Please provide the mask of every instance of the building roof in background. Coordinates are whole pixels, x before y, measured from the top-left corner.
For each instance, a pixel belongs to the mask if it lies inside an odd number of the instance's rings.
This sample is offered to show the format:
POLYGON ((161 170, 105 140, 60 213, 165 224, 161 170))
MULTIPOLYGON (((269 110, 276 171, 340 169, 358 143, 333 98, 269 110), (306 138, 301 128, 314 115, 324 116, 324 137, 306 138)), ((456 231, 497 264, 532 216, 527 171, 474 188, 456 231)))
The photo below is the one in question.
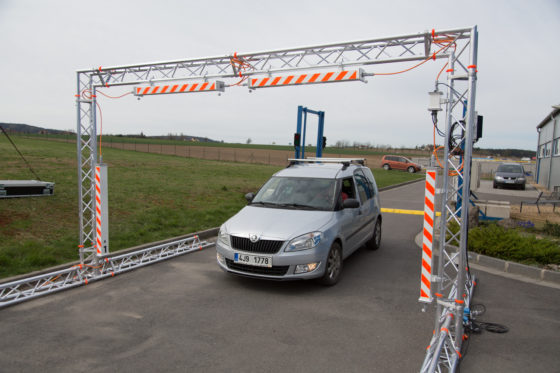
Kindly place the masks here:
MULTIPOLYGON (((539 129, 543 127, 550 121, 552 117, 556 117, 560 112, 560 107, 556 108, 551 112, 551 113, 546 116, 536 128, 539 129)), ((559 105, 554 105, 557 106, 559 105)))

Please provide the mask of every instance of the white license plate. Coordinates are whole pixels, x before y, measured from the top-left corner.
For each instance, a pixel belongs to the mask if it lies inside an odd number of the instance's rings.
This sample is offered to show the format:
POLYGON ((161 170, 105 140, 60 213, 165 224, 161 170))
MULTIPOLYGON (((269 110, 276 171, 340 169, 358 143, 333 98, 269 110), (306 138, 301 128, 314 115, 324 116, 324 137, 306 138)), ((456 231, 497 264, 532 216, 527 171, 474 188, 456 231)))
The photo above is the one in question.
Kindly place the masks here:
POLYGON ((510 179, 506 180, 505 179, 506 183, 510 183, 510 184, 515 182, 515 180, 508 180, 510 179))
POLYGON ((234 262, 247 265, 263 267, 272 267, 272 256, 264 256, 247 254, 235 252, 234 255, 234 262))

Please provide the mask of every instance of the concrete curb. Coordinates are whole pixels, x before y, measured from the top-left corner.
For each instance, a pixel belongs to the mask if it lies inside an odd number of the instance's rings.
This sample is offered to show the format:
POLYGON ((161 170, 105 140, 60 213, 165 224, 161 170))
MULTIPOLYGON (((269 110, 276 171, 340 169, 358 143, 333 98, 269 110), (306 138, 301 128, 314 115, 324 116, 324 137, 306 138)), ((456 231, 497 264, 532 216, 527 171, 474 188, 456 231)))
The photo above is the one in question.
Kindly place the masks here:
MULTIPOLYGON (((505 277, 515 278, 523 281, 545 286, 560 288, 560 272, 548 270, 542 268, 504 260, 471 252, 469 254, 469 263, 473 268, 481 270, 505 277)), ((422 249, 423 232, 419 232, 415 238, 415 242, 418 247, 422 249)), ((438 241, 434 239, 434 255, 438 255, 438 241)))

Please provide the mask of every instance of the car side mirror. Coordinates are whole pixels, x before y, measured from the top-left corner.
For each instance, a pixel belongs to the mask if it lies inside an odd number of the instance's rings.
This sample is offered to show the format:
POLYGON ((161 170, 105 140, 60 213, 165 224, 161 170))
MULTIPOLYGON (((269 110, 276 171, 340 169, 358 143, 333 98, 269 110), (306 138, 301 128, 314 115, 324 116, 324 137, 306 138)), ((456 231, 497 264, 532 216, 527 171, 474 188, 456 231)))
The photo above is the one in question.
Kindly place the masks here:
POLYGON ((255 196, 254 193, 250 192, 245 195, 245 199, 246 199, 248 203, 251 203, 255 196))
POLYGON ((360 205, 359 201, 356 199, 350 198, 345 200, 344 199, 342 207, 345 209, 346 208, 358 208, 360 205))

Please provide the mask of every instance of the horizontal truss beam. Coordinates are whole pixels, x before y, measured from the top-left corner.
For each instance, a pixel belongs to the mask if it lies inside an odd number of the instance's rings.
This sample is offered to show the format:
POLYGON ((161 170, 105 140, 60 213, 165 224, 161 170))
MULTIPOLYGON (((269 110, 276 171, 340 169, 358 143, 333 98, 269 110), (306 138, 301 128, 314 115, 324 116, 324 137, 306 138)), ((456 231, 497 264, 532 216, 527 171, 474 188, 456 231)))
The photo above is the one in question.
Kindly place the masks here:
POLYGON ((132 270, 136 268, 158 262, 212 246, 214 244, 200 240, 198 236, 191 237, 119 255, 100 258, 98 266, 80 264, 65 269, 6 283, 0 284, 0 308, 35 298, 44 295, 49 294, 87 284, 93 281, 99 280, 132 270))
POLYGON ((278 50, 211 57, 108 67, 78 71, 78 73, 91 76, 93 86, 113 86, 181 80, 227 78, 235 78, 252 75, 323 68, 338 68, 342 70, 348 67, 423 60, 430 57, 439 58, 447 56, 447 51, 451 43, 470 39, 471 28, 436 31, 392 37, 278 50), (448 45, 443 47, 441 43, 448 45))

